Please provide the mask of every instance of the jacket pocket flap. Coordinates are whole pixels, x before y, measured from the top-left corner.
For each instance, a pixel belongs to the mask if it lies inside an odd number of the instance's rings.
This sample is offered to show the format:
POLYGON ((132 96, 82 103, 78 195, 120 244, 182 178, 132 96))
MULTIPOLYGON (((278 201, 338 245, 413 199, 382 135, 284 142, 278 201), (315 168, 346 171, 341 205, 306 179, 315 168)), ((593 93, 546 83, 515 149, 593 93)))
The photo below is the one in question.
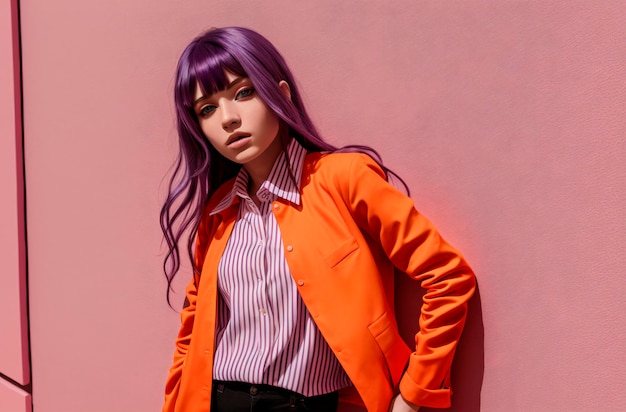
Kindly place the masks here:
POLYGON ((395 336, 394 335, 391 322, 386 312, 374 322, 368 326, 369 331, 377 342, 383 353, 387 353, 389 349, 393 346, 395 336))
POLYGON ((325 257, 325 261, 329 267, 333 268, 343 261, 347 257, 352 253, 359 249, 358 244, 355 239, 351 238, 343 243, 337 248, 332 252, 325 257))

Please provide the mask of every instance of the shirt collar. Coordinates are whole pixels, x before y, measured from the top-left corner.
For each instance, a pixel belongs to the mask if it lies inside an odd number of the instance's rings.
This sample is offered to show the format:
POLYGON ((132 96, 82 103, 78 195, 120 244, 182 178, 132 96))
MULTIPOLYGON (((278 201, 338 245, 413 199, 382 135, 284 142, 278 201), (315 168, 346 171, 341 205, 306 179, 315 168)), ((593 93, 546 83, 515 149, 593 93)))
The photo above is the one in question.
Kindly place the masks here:
MULTIPOLYGON (((306 154, 306 150, 293 137, 289 143, 286 151, 281 152, 274 164, 267 178, 260 187, 257 192, 258 199, 270 199, 272 194, 299 206, 300 204, 300 184, 304 159, 306 154)), ((236 197, 243 198, 249 198, 247 191, 249 176, 246 170, 242 166, 236 178, 232 189, 218 204, 209 214, 212 215, 219 213, 227 208, 232 204, 236 197)))

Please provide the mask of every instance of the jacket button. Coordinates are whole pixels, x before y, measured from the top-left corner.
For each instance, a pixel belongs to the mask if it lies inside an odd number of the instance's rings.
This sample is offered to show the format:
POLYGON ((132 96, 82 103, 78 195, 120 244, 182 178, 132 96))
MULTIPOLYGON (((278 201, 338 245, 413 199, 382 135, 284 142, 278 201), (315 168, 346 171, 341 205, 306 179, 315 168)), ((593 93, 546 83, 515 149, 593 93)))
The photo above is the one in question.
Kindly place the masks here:
POLYGON ((287 249, 288 252, 292 252, 293 250, 293 246, 289 245, 288 245, 286 249, 287 249))
POLYGON ((305 281, 301 279, 297 281, 297 283, 299 286, 303 286, 305 282, 303 282, 305 281))

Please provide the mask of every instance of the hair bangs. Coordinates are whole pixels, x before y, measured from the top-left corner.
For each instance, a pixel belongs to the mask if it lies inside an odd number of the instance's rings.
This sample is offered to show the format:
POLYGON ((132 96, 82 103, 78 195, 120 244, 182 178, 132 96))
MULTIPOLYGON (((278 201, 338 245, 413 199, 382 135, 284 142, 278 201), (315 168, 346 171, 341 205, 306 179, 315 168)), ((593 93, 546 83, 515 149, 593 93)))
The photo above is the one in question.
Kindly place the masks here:
POLYGON ((241 65, 229 52, 218 46, 210 43, 198 42, 191 52, 189 58, 189 90, 192 90, 194 95, 190 96, 189 102, 192 106, 193 104, 196 87, 198 84, 204 94, 210 95, 223 90, 228 86, 227 71, 240 76, 247 76, 241 65))

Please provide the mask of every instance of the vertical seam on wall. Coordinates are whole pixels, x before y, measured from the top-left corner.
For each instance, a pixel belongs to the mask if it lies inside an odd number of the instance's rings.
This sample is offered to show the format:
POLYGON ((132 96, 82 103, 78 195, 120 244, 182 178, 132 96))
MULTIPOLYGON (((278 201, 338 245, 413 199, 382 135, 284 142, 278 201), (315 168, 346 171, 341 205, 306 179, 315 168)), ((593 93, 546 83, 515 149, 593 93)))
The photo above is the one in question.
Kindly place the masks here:
POLYGON ((20 139, 16 146, 20 151, 17 155, 18 173, 22 180, 21 190, 18 194, 22 202, 20 210, 22 217, 21 238, 18 246, 22 249, 20 255, 24 278, 23 283, 25 300, 24 305, 26 320, 26 327, 24 331, 27 349, 25 356, 28 366, 28 373, 29 375, 28 384, 19 386, 24 390, 28 392, 32 396, 32 383, 33 379, 32 370, 30 323, 28 253, 27 230, 26 195, 26 180, 24 134, 24 104, 22 62, 22 36, 21 25, 20 0, 13 0, 12 3, 14 16, 15 30, 14 58, 15 64, 15 87, 16 85, 15 93, 18 100, 16 107, 19 111, 19 115, 16 115, 16 139, 20 139))
POLYGON ((17 232, 18 254, 18 271, 20 295, 24 297, 24 301, 19 301, 20 309, 25 317, 25 321, 20 319, 21 331, 22 359, 22 373, 26 372, 24 362, 27 362, 28 374, 27 384, 23 384, 0 372, 0 379, 28 393, 31 397, 30 406, 32 412, 32 366, 30 348, 30 324, 28 286, 28 275, 26 229, 25 166, 24 162, 23 95, 21 49, 21 28, 20 21, 19 0, 10 0, 9 7, 10 12, 11 52, 11 56, 13 67, 13 88, 15 133, 13 137, 15 141, 16 181, 16 189, 17 213, 16 218, 18 225, 17 232))

